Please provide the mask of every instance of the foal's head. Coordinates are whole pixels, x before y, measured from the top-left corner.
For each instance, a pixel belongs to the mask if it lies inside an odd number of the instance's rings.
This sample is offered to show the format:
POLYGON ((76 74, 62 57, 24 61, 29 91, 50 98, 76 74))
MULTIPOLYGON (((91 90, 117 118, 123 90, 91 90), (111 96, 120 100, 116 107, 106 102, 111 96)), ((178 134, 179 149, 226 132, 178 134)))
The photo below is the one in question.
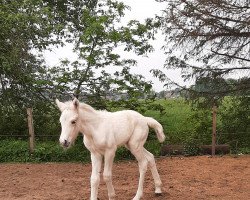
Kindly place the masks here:
POLYGON ((79 132, 78 112, 79 106, 79 101, 75 98, 73 101, 64 103, 59 101, 60 100, 56 99, 56 103, 61 112, 60 122, 61 124, 61 133, 59 141, 61 145, 65 148, 67 148, 71 146, 76 138, 79 132))

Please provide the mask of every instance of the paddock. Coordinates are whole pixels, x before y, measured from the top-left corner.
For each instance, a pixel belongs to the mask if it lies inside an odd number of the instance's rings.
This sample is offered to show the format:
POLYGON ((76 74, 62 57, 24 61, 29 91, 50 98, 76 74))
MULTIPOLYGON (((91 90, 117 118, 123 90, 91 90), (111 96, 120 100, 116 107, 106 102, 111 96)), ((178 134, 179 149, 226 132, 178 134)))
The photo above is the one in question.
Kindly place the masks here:
MULTIPOLYGON (((165 157, 157 158, 156 161, 163 184, 163 196, 154 197, 154 187, 151 175, 148 169, 145 179, 144 195, 142 199, 147 200, 155 199, 158 200, 177 200, 181 199, 190 200, 196 199, 241 200, 249 199, 250 193, 250 156, 240 156, 236 157, 230 156, 216 157, 212 158, 207 156, 200 156, 196 157, 165 157)), ((2 163, 0 166, 1 177, 0 186, 0 199, 7 200, 74 200, 88 200, 90 195, 90 182, 91 164, 69 163, 15 164, 6 164, 2 163)), ((139 173, 136 161, 123 161, 114 163, 113 172, 113 180, 116 193, 116 199, 121 200, 127 200, 132 199, 137 190, 139 173)), ((102 179, 99 189, 99 200, 108 200, 106 186, 102 179)))

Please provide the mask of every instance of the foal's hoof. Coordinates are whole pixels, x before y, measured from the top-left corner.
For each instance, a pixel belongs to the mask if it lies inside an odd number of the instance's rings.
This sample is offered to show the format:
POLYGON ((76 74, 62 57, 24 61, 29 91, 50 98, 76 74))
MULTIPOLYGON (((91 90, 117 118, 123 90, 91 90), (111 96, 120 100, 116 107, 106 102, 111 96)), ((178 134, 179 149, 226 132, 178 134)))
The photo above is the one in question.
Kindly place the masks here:
POLYGON ((162 196, 162 193, 155 193, 156 198, 157 197, 162 196))

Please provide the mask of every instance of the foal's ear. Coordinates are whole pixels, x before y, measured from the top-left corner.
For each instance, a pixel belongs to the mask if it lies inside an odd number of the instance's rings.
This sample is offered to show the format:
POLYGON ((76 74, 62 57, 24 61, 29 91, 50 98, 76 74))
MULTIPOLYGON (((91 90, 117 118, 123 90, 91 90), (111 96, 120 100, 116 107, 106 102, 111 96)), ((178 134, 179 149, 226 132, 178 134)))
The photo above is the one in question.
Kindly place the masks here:
POLYGON ((61 102, 57 99, 56 98, 56 103, 58 107, 61 112, 65 109, 66 105, 62 102, 61 102))
POLYGON ((79 100, 76 98, 74 98, 73 103, 74 106, 77 110, 79 108, 79 104, 80 104, 79 100))

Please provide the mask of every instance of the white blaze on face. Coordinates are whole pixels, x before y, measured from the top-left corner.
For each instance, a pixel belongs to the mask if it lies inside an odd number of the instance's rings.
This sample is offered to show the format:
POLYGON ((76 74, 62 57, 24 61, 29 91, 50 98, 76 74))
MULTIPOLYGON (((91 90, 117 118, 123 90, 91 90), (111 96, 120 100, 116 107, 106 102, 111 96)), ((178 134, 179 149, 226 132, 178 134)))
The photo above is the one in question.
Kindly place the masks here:
POLYGON ((59 141, 62 146, 67 148, 68 147, 73 143, 76 138, 78 134, 78 130, 77 123, 78 116, 77 113, 69 109, 65 109, 62 113, 60 118, 61 128, 61 133, 59 141))

